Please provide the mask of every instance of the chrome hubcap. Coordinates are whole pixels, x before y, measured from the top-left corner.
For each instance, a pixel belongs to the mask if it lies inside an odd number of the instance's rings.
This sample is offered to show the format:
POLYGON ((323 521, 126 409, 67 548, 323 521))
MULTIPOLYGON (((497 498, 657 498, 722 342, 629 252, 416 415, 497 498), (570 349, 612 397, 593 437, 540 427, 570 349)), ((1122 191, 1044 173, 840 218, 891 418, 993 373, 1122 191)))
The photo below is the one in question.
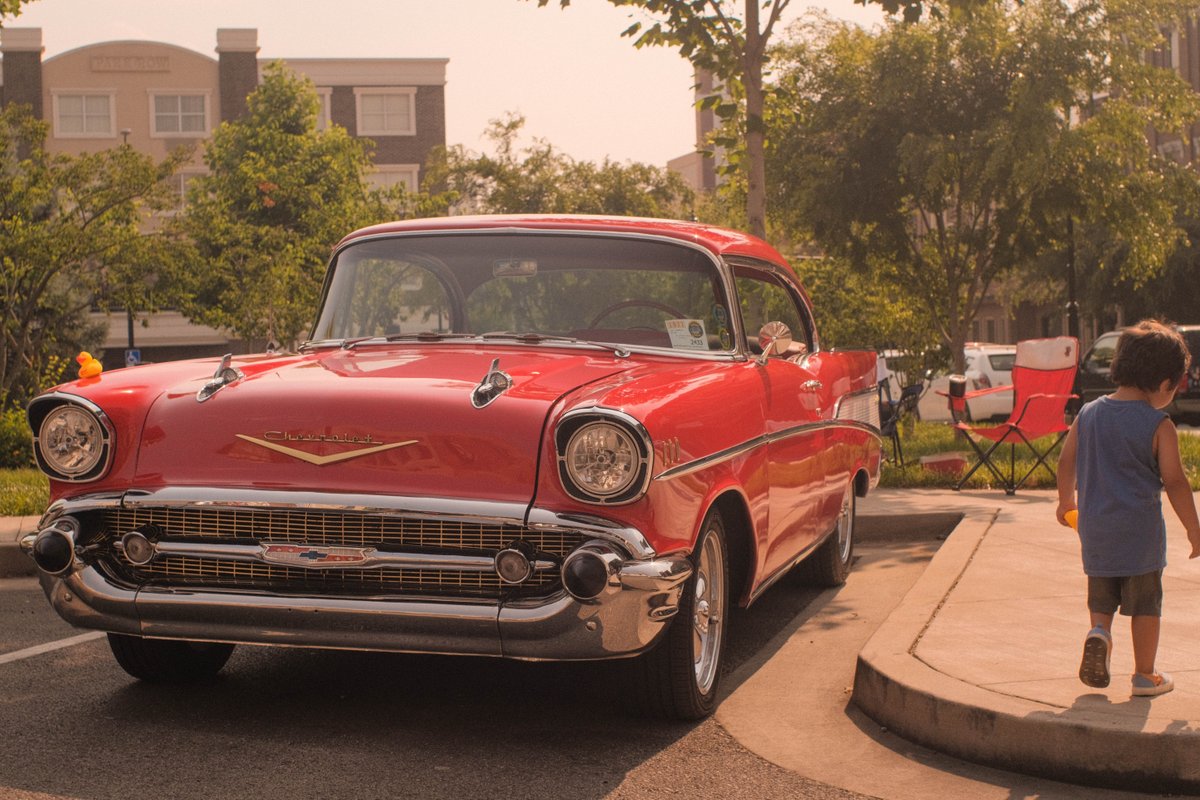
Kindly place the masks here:
POLYGON ((722 631, 720 612, 724 605, 725 596, 723 554, 715 536, 709 535, 705 539, 696 568, 696 577, 694 584, 693 617, 693 649, 696 686, 701 693, 707 693, 712 687, 716 678, 722 631))
POLYGON ((845 491, 837 524, 838 549, 840 560, 845 563, 849 558, 851 550, 854 520, 854 506, 855 500, 853 484, 851 483, 845 491))

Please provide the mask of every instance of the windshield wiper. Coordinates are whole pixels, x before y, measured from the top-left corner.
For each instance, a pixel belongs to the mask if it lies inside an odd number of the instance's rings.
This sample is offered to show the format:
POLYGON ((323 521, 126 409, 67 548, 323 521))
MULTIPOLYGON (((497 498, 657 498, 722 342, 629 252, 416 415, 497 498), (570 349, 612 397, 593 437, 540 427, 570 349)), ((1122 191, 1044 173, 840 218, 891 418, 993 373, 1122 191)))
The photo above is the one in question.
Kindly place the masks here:
POLYGON ((547 342, 588 345, 609 350, 619 357, 626 358, 630 355, 630 351, 619 345, 579 339, 575 337, 542 334, 534 332, 526 332, 520 333, 509 331, 498 331, 481 334, 479 338, 484 340, 499 339, 511 339, 523 343, 537 344, 547 342))

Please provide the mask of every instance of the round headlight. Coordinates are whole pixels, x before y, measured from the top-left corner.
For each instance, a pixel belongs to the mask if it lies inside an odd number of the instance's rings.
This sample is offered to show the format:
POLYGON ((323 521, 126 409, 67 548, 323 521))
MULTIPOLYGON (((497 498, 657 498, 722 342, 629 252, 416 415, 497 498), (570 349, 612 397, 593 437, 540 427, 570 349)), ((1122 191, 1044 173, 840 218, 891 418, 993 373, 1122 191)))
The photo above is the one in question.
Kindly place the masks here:
POLYGON ((607 422, 593 422, 582 426, 572 435, 565 448, 564 459, 567 475, 581 490, 598 497, 608 497, 619 494, 629 488, 638 475, 641 459, 639 448, 632 435, 621 427, 607 422))
POLYGON ((83 475, 93 470, 103 457, 105 444, 103 428, 100 421, 90 412, 79 406, 68 403, 57 407, 48 413, 40 425, 38 436, 39 452, 49 469, 68 478, 83 475))

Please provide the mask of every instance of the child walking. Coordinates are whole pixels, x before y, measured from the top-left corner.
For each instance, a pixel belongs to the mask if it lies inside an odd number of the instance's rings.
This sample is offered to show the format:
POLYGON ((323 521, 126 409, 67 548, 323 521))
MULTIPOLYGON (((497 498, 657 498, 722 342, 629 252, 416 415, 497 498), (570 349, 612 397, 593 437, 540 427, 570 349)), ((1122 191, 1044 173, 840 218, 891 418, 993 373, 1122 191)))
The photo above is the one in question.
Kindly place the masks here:
POLYGON ((1188 367, 1189 351, 1178 332, 1155 320, 1146 320, 1126 330, 1120 335, 1110 373, 1117 390, 1082 407, 1063 444, 1057 477, 1059 500, 1056 514, 1060 524, 1067 525, 1066 512, 1077 509, 1084 570, 1088 578, 1087 602, 1092 627, 1085 639, 1079 677, 1085 685, 1102 688, 1110 683, 1111 629, 1115 612, 1130 616, 1135 668, 1131 681, 1133 696, 1155 696, 1171 691, 1174 683, 1169 675, 1156 669, 1162 601, 1162 572, 1166 562, 1166 536, 1160 496, 1164 490, 1191 543, 1190 559, 1200 556, 1200 522, 1180 456, 1177 430, 1163 409, 1169 404, 1188 367))

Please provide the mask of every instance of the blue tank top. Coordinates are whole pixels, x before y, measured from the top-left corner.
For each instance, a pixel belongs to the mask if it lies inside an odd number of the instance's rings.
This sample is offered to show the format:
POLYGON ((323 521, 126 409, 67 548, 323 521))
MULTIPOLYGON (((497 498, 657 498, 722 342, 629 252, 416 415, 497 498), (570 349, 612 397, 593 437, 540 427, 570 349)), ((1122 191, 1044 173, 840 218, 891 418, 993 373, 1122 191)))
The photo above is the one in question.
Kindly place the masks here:
POLYGON ((1162 482, 1152 445, 1154 433, 1166 414, 1141 401, 1121 401, 1105 396, 1083 406, 1077 418, 1077 486, 1079 511, 1078 524, 1085 574, 1097 577, 1139 575, 1163 569, 1166 564, 1166 535, 1161 503, 1162 482))

